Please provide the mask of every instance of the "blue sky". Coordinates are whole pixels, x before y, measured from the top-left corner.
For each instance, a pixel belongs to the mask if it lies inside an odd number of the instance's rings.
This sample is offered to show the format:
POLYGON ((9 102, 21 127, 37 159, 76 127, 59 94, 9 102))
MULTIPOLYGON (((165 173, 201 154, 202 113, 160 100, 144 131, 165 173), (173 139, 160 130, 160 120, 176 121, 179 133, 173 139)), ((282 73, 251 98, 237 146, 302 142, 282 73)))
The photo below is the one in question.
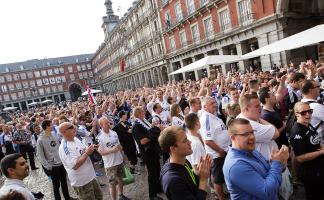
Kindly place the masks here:
MULTIPOLYGON (((102 22, 102 18, 105 14, 104 0, 12 0, 0 0, 0 64, 23 61, 31 59, 41 59, 45 57, 58 57, 95 52, 104 39, 104 35, 101 28, 102 22)), ((133 0, 112 0, 115 14, 122 16, 132 4, 133 0), (116 12, 118 7, 120 7, 120 11, 116 12)))

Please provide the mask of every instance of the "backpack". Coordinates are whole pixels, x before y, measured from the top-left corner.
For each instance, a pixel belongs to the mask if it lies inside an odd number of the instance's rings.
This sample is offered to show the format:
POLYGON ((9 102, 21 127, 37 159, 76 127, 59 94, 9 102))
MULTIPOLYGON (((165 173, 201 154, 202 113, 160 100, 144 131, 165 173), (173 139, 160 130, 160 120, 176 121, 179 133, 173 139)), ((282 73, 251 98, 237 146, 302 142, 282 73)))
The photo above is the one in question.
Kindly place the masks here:
MULTIPOLYGON (((290 110, 288 114, 285 130, 286 130, 286 135, 289 140, 291 133, 292 126, 293 127, 297 120, 297 118, 295 114, 294 110, 290 110)), ((323 122, 322 120, 315 128, 314 126, 315 131, 317 131, 317 130, 323 122)), ((305 102, 308 103, 310 105, 312 103, 318 103, 315 101, 307 101, 309 102, 305 102)))

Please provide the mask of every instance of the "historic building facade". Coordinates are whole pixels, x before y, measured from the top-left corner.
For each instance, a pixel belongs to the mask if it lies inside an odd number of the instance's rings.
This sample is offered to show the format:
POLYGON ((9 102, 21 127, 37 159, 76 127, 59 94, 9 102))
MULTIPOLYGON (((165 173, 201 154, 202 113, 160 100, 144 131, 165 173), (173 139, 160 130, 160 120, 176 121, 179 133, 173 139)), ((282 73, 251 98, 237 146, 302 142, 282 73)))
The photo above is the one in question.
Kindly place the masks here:
MULTIPOLYGON (((158 0, 166 52, 166 58, 169 64, 168 68, 170 72, 174 71, 197 60, 209 55, 240 55, 248 53, 258 48, 293 34, 314 26, 323 22, 324 3, 321 3, 320 0, 311 2, 302 0, 196 0, 158 0)), ((316 57, 316 47, 313 47, 267 55, 261 57, 220 66, 210 66, 205 70, 201 70, 175 75, 171 78, 178 80, 189 79, 197 80, 208 75, 213 78, 220 71, 225 72, 239 70, 237 69, 252 71, 261 68, 264 70, 269 70, 273 64, 279 65, 283 65, 291 60, 295 61, 299 61, 309 56, 316 57)))
POLYGON ((49 99, 56 103, 67 100, 77 100, 77 98, 81 96, 81 92, 85 90, 85 85, 89 84, 90 86, 95 84, 94 75, 91 63, 92 54, 87 54, 81 55, 55 58, 37 59, 22 62, 3 64, 0 65, 0 107, 9 107, 14 106, 21 110, 27 110, 29 106, 27 105, 35 102, 40 102, 49 99))
MULTIPOLYGON (((114 28, 107 33, 105 31, 105 42, 99 48, 93 57, 92 62, 98 86, 106 92, 111 93, 121 89, 134 89, 145 85, 152 86, 160 85, 168 81, 168 74, 166 62, 163 58, 164 52, 163 41, 161 37, 161 24, 157 5, 155 0, 140 0, 133 3, 133 5, 123 17, 119 19, 118 24, 114 24, 114 28)), ((110 19, 113 14, 110 0, 105 1, 107 15, 102 19, 110 19)), ((104 30, 109 30, 104 27, 111 27, 110 20, 103 20, 103 26, 104 30)))

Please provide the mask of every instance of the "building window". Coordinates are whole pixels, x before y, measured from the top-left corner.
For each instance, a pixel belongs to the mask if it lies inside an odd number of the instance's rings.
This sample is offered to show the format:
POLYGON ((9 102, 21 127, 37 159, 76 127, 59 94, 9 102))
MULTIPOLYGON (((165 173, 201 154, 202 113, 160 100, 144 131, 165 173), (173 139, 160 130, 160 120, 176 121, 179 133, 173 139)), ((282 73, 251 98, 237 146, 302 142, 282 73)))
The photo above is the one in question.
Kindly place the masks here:
POLYGON ((208 18, 203 21, 204 22, 204 26, 205 32, 207 38, 213 35, 214 33, 212 23, 211 17, 208 18))
POLYGON ((24 94, 21 90, 21 92, 18 92, 18 98, 24 98, 24 94))
POLYGON ((5 75, 7 83, 8 82, 12 81, 12 76, 10 74, 6 74, 8 75, 5 75))
POLYGON ((82 73, 78 73, 79 79, 83 79, 83 74, 82 73))
POLYGON ((50 79, 50 84, 55 84, 55 78, 53 77, 51 78, 50 79))
POLYGON ((85 79, 89 77, 88 76, 87 72, 83 72, 83 76, 85 79))
POLYGON ((16 93, 12 93, 11 96, 12 100, 17 100, 17 94, 16 93))
POLYGON ((51 88, 50 87, 46 87, 45 90, 47 94, 50 94, 51 92, 51 88))
POLYGON ((201 7, 207 4, 209 0, 201 0, 200 3, 201 3, 201 7))
POLYGON ((15 84, 17 89, 22 89, 22 84, 20 82, 16 82, 16 84, 15 84))
POLYGON ((249 22, 252 18, 252 14, 250 0, 241 0, 237 2, 239 15, 239 19, 241 24, 243 24, 249 22))
POLYGON ((40 72, 38 71, 34 71, 34 74, 36 78, 40 77, 40 72))
POLYGON ((61 79, 64 84, 66 81, 66 77, 65 76, 61 76, 61 79))
POLYGON ((53 69, 48 69, 47 71, 48 75, 53 75, 53 69))
POLYGON ((20 78, 23 80, 27 79, 26 78, 26 73, 20 73, 20 78))
POLYGON ((55 68, 54 71, 55 74, 59 74, 60 72, 59 68, 55 68))
POLYGON ((41 73, 42 77, 46 77, 47 75, 47 71, 46 70, 42 70, 41 73))
POLYGON ((77 71, 81 71, 81 66, 79 65, 77 65, 77 71))
POLYGON ((10 91, 16 90, 15 89, 14 84, 8 84, 8 87, 10 91))
POLYGON ((9 95, 7 94, 6 93, 3 97, 5 101, 9 101, 10 99, 9 95))
POLYGON ((180 21, 183 19, 183 16, 181 8, 181 4, 179 3, 178 2, 175 6, 176 18, 179 22, 180 21))
POLYGON ((170 12, 168 9, 165 13, 165 23, 167 24, 165 24, 167 28, 171 26, 171 17, 170 12))
POLYGON ((59 92, 63 91, 63 85, 58 85, 58 91, 61 91, 59 92))
POLYGON ((1 89, 3 93, 4 91, 4 93, 8 91, 8 89, 6 85, 1 85, 1 89))
POLYGON ((191 28, 192 34, 193 42, 195 42, 199 41, 199 34, 198 25, 196 24, 197 25, 193 25, 191 28))
POLYGON ((28 90, 25 91, 25 96, 28 97, 32 96, 31 95, 30 91, 28 90))
POLYGON ((86 70, 86 65, 84 64, 81 65, 82 69, 82 70, 86 70))
POLYGON ((187 32, 183 31, 179 33, 180 38, 180 42, 182 48, 183 47, 187 45, 186 33, 187 32))
POLYGON ((47 78, 43 79, 43 81, 44 85, 48 85, 49 84, 49 80, 47 78))
POLYGON ((93 72, 91 71, 88 72, 89 76, 89 77, 93 77, 93 72))
POLYGON ((69 73, 73 73, 73 66, 69 65, 71 66, 68 66, 68 69, 69 73))
POLYGON ((222 31, 227 30, 231 28, 231 21, 229 13, 229 10, 227 8, 224 10, 219 12, 220 27, 222 31))
POLYGON ((32 91, 32 94, 34 97, 39 95, 38 94, 38 93, 36 89, 32 91))
POLYGON ((59 70, 61 74, 64 74, 65 71, 63 67, 60 67, 59 70))
POLYGON ((44 89, 43 88, 39 88, 38 91, 40 95, 44 95, 44 89))
POLYGON ((70 78, 73 82, 75 79, 75 75, 74 74, 70 74, 70 78))
POLYGON ((56 81, 57 83, 61 83, 61 77, 56 77, 56 81))
POLYGON ((52 90, 53 92, 57 92, 57 88, 54 84, 54 86, 52 86, 52 90))
POLYGON ((33 73, 31 72, 27 72, 27 75, 28 79, 32 79, 33 77, 33 73))
POLYGON ((36 81, 32 80, 28 83, 30 83, 30 87, 35 87, 35 82, 36 81))
POLYGON ((187 6, 188 14, 192 14, 195 10, 194 0, 187 0, 187 6))
POLYGON ((42 86, 42 81, 43 80, 40 79, 36 80, 37 86, 42 86))
POLYGON ((28 83, 29 82, 26 81, 22 82, 23 88, 28 88, 28 83))
POLYGON ((14 73, 13 78, 15 81, 19 80, 19 74, 15 74, 14 73))
POLYGON ((0 83, 4 83, 5 82, 5 78, 2 76, 0 76, 0 83))
POLYGON ((87 64, 87 68, 90 69, 92 68, 91 64, 87 64))
POLYGON ((170 37, 170 47, 171 51, 172 51, 176 50, 176 46, 174 36, 170 37))

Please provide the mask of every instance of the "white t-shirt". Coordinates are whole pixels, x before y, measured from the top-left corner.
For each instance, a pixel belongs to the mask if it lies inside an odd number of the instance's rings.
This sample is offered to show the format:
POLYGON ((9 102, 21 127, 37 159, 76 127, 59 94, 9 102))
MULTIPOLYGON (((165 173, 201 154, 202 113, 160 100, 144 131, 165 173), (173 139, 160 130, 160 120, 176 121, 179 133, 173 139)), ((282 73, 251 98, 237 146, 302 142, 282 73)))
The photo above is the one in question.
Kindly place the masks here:
MULTIPOLYGON (((225 125, 222 120, 215 115, 208 113, 205 110, 200 118, 200 122, 201 126, 200 131, 203 140, 211 140, 221 148, 225 151, 227 152, 230 144, 230 139, 225 125)), ((211 155, 213 159, 218 158, 220 154, 207 145, 205 145, 206 153, 211 155)))
POLYGON ((1 187, 0 192, 0 197, 2 197, 2 195, 6 195, 10 190, 14 190, 19 192, 20 193, 24 196, 26 200, 35 200, 34 196, 33 195, 23 182, 23 181, 16 179, 6 179, 3 186, 1 187))
POLYGON ((87 159, 80 167, 76 170, 73 169, 77 161, 85 152, 86 147, 79 139, 75 138, 74 137, 74 141, 67 141, 63 139, 61 144, 59 148, 59 155, 63 164, 65 169, 66 169, 68 176, 72 186, 77 186, 75 187, 83 186, 90 182, 91 181, 96 177, 94 168, 93 167, 92 163, 89 157, 87 159))
POLYGON ((241 113, 235 118, 243 118, 249 120, 250 123, 254 132, 255 137, 256 141, 256 145, 255 150, 259 151, 266 159, 267 160, 269 160, 271 156, 272 150, 272 148, 277 149, 278 149, 278 147, 275 141, 272 139, 275 133, 275 127, 272 125, 264 125, 256 121, 252 120, 251 120, 246 117, 241 113))
POLYGON ((173 118, 172 116, 172 125, 178 125, 182 127, 184 127, 184 121, 182 120, 178 117, 174 116, 173 118))
MULTIPOLYGON (((309 103, 311 109, 313 109, 313 112, 311 120, 311 125, 315 128, 316 128, 322 120, 322 124, 318 127, 317 131, 323 138, 324 134, 324 105, 317 103, 309 103)), ((316 100, 308 99, 302 99, 301 102, 315 101, 316 100)))
POLYGON ((82 141, 83 143, 89 145, 87 144, 91 144, 93 143, 92 138, 90 135, 90 133, 86 128, 84 125, 80 125, 78 129, 79 131, 85 133, 86 136, 82 138, 82 141))
MULTIPOLYGON (((109 133, 105 133, 102 129, 101 132, 101 133, 97 139, 99 140, 99 146, 105 150, 112 148, 117 145, 121 145, 120 144, 117 133, 112 130, 109 130, 109 133)), ((108 154, 104 156, 102 156, 104 163, 104 167, 107 168, 108 168, 119 165, 123 162, 123 156, 120 150, 117 152, 108 154)))
POLYGON ((190 155, 189 155, 186 157, 187 159, 191 164, 192 165, 198 165, 201 157, 205 156, 206 154, 206 152, 204 146, 198 137, 194 136, 189 133, 187 135, 187 139, 191 141, 191 146, 193 153, 190 155))

